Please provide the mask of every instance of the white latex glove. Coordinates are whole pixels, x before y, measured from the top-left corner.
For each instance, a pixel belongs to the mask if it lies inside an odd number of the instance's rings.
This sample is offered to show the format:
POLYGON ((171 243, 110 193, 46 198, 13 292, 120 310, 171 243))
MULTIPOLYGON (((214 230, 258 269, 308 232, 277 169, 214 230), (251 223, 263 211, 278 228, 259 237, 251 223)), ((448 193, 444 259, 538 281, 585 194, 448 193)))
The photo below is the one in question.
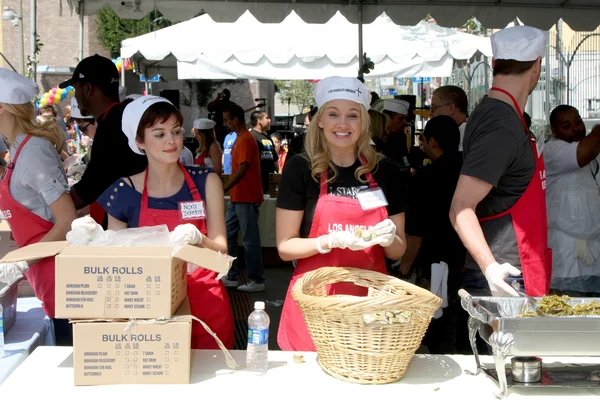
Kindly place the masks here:
POLYGON ((196 226, 192 224, 184 224, 176 227, 170 234, 170 238, 172 242, 176 245, 182 245, 186 244, 197 245, 202 243, 203 236, 196 226))
POLYGON ((69 244, 76 245, 87 245, 105 232, 100 225, 96 223, 94 219, 89 216, 85 216, 74 220, 71 227, 73 229, 67 233, 66 238, 69 244))
POLYGON ((25 272, 29 269, 27 262, 23 261, 18 262, 10 263, 0 263, 0 282, 4 283, 8 283, 12 282, 17 279, 23 277, 25 272))
POLYGON ((385 219, 369 230, 376 235, 373 241, 378 244, 382 247, 389 247, 393 243, 396 236, 396 226, 391 219, 385 219))
POLYGON ((333 232, 328 234, 328 244, 330 249, 336 248, 345 249, 347 248, 351 250, 356 251, 363 250, 372 246, 375 244, 373 241, 367 242, 362 239, 357 237, 352 233, 348 231, 339 231, 337 232, 333 232))
POLYGON ((521 271, 507 263, 502 264, 494 263, 488 266, 485 272, 485 276, 493 296, 506 297, 511 297, 509 296, 517 297, 519 296, 515 289, 504 280, 510 276, 517 276, 521 275, 521 271))

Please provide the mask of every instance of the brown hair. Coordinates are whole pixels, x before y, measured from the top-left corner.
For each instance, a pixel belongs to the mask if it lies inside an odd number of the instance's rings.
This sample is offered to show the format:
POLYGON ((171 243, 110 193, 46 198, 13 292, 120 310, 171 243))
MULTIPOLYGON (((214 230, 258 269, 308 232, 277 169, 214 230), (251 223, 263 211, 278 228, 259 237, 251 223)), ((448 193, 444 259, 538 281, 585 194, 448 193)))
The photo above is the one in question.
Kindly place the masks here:
POLYGON ((520 75, 530 70, 535 64, 538 60, 532 61, 526 61, 506 60, 502 59, 500 60, 496 60, 493 69, 493 76, 500 75, 520 75))
POLYGON ((199 154, 207 153, 214 142, 216 142, 216 138, 214 128, 208 129, 195 129, 194 127, 193 131, 199 142, 199 146, 196 150, 196 153, 199 154))
POLYGON ((172 116, 174 116, 181 127, 183 121, 183 117, 180 111, 173 105, 167 102, 157 102, 150 106, 143 114, 138 125, 136 136, 136 140, 140 143, 144 143, 145 129, 149 128, 159 123, 163 123, 168 120, 172 116))
POLYGON ((65 138, 63 132, 54 117, 48 118, 46 115, 41 122, 33 119, 35 112, 34 106, 30 103, 22 104, 10 104, 0 103, 3 107, 13 119, 14 132, 10 132, 11 136, 10 141, 14 140, 14 135, 21 132, 46 139, 52 143, 59 154, 63 149, 65 145, 65 138))
POLYGON ((372 137, 381 139, 389 122, 389 116, 385 114, 372 109, 371 108, 368 112, 370 123, 370 130, 372 137))
MULTIPOLYGON (((311 176, 318 183, 321 174, 329 170, 333 173, 329 174, 327 182, 335 181, 338 175, 336 167, 332 161, 330 152, 327 146, 323 129, 318 126, 318 122, 322 115, 325 107, 321 107, 317 112, 312 123, 309 125, 305 140, 305 156, 309 160, 311 168, 311 176)), ((367 162, 355 170, 355 178, 364 184, 366 181, 365 174, 374 170, 378 162, 382 157, 370 144, 371 136, 369 128, 369 115, 364 106, 360 105, 361 127, 361 133, 356 145, 358 157, 363 156, 367 162)))
POLYGON ((58 114, 56 107, 54 105, 46 104, 48 105, 41 106, 39 109, 39 113, 42 114, 47 111, 53 112, 52 113, 55 118, 56 118, 58 114))

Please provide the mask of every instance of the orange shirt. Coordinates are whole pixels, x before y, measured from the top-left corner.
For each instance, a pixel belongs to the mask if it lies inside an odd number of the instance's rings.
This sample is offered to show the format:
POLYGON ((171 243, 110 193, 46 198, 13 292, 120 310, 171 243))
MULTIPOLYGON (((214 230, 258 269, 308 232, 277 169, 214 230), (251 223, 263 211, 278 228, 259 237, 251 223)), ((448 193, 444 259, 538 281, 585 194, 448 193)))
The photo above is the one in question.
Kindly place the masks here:
POLYGON ((264 199, 263 195, 258 147, 253 135, 247 130, 238 133, 235 143, 231 152, 232 160, 231 166, 232 170, 232 175, 236 173, 241 163, 248 162, 248 168, 246 174, 237 185, 233 186, 230 190, 230 198, 232 202, 243 203, 262 203, 264 199))

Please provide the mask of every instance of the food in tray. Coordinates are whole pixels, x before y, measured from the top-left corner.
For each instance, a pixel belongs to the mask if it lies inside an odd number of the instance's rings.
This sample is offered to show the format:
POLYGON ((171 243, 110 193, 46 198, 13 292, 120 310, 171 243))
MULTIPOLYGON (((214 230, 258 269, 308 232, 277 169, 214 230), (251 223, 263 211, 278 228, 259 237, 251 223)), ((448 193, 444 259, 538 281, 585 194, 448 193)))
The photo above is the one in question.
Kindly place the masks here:
POLYGON ((376 313, 363 314, 363 321, 367 324, 376 324, 387 325, 397 323, 406 323, 410 321, 412 315, 412 311, 384 311, 386 312, 376 313))
POLYGON ((362 238, 363 240, 368 242, 372 240, 376 237, 375 233, 367 229, 363 229, 358 226, 356 226, 354 231, 354 235, 358 238, 362 238))
MULTIPOLYGON (((555 295, 542 296, 544 297, 538 302, 537 309, 545 316, 585 316, 596 315, 600 316, 600 302, 593 300, 587 303, 571 305, 570 302, 571 298, 565 295, 561 296, 555 295)), ((533 310, 526 310, 520 315, 523 317, 536 317, 540 315, 533 310)))

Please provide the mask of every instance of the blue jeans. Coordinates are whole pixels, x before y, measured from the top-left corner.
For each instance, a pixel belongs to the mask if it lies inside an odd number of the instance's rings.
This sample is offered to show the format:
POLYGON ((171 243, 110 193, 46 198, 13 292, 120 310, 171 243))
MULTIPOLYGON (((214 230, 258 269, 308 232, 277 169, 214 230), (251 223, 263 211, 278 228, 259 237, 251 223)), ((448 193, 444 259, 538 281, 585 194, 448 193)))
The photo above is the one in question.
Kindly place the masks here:
MULTIPOLYGON (((238 239, 238 234, 241 228, 242 234, 242 242, 245 252, 245 262, 248 279, 257 283, 264 283, 264 269, 262 259, 259 229, 258 224, 259 208, 260 204, 246 203, 237 203, 229 202, 227 206, 226 215, 226 224, 228 247, 228 252, 230 256, 237 257, 238 239)), ((228 274, 228 279, 233 280, 239 280, 239 267, 236 260, 233 265, 228 274)))

